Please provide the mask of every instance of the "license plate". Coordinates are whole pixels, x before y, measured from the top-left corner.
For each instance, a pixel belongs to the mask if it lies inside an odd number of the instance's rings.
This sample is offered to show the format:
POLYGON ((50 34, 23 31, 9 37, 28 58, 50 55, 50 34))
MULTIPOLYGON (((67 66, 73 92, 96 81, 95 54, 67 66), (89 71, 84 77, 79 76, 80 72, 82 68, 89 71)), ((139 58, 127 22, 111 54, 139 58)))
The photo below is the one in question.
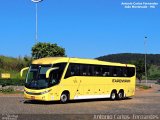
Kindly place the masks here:
POLYGON ((31 96, 31 99, 34 100, 35 98, 35 96, 31 96))

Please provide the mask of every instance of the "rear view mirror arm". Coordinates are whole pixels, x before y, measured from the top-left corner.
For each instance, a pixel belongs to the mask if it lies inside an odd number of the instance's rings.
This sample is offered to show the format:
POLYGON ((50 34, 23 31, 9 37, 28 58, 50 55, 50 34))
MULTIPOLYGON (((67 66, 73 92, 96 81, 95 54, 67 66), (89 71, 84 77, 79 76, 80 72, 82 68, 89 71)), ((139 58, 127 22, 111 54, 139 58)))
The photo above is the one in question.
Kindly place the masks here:
POLYGON ((23 68, 20 72, 20 75, 22 78, 23 74, 24 71, 29 69, 29 67, 27 67, 23 68))
POLYGON ((59 67, 53 67, 55 68, 51 68, 47 70, 46 74, 46 78, 50 78, 49 77, 50 72, 54 70, 59 69, 59 67))

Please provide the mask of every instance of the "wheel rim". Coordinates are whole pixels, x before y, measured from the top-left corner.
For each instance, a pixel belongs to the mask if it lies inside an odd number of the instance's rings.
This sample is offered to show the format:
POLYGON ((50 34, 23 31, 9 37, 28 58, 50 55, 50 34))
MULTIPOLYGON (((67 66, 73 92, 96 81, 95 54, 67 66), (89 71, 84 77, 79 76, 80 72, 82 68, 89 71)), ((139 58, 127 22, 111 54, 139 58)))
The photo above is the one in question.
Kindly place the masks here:
POLYGON ((124 95, 121 91, 118 95, 118 96, 119 99, 123 99, 124 97, 124 95))
POLYGON ((66 102, 67 100, 68 99, 66 94, 62 94, 61 96, 61 100, 62 102, 66 102))
POLYGON ((122 93, 119 93, 118 95, 119 99, 122 99, 122 93))
POLYGON ((115 93, 112 93, 111 95, 111 99, 114 100, 116 96, 115 93))

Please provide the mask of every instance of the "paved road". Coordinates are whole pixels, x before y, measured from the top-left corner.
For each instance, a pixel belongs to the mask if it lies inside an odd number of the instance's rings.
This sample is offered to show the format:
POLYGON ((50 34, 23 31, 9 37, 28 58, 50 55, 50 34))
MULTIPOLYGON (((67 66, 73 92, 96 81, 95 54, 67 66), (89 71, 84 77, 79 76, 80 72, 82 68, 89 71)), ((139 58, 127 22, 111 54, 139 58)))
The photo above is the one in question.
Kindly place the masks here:
POLYGON ((108 117, 112 117, 113 119, 113 116, 109 116, 108 115, 112 115, 116 114, 117 115, 123 115, 121 114, 128 115, 143 115, 145 114, 156 115, 156 118, 158 117, 157 115, 160 115, 160 89, 160 85, 153 84, 152 89, 148 90, 141 90, 137 89, 136 94, 133 98, 130 98, 125 100, 115 101, 110 101, 109 99, 91 100, 71 101, 70 103, 66 104, 59 104, 59 102, 41 102, 35 103, 28 101, 23 100, 23 95, 0 95, 0 114, 2 114, 1 118, 5 119, 6 115, 6 114, 11 115, 16 115, 27 114, 27 116, 32 116, 28 114, 31 114, 37 118, 37 114, 41 115, 42 119, 45 119, 43 118, 45 114, 50 114, 51 116, 49 117, 53 117, 54 114, 61 114, 55 118, 56 119, 60 119, 58 118, 57 117, 63 118, 67 118, 68 114, 73 115, 68 119, 74 118, 74 115, 79 118, 77 119, 81 119, 81 117, 85 117, 82 119, 92 119, 90 118, 97 119, 102 118, 106 119, 106 117, 106 116, 94 116, 95 115, 107 115, 108 117))

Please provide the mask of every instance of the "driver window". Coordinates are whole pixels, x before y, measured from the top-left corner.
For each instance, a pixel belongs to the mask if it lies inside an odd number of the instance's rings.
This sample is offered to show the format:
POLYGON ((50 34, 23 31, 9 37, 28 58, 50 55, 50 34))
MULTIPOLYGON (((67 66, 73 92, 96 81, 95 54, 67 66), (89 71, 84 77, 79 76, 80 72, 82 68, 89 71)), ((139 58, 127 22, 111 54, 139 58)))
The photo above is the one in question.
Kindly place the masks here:
POLYGON ((57 84, 59 83, 63 73, 64 69, 66 65, 66 63, 56 63, 58 64, 54 64, 53 67, 57 67, 60 69, 56 69, 50 72, 49 78, 50 82, 52 85, 57 84))
POLYGON ((50 80, 51 84, 55 84, 58 83, 60 78, 59 77, 58 70, 53 70, 52 72, 51 70, 50 76, 50 80))

